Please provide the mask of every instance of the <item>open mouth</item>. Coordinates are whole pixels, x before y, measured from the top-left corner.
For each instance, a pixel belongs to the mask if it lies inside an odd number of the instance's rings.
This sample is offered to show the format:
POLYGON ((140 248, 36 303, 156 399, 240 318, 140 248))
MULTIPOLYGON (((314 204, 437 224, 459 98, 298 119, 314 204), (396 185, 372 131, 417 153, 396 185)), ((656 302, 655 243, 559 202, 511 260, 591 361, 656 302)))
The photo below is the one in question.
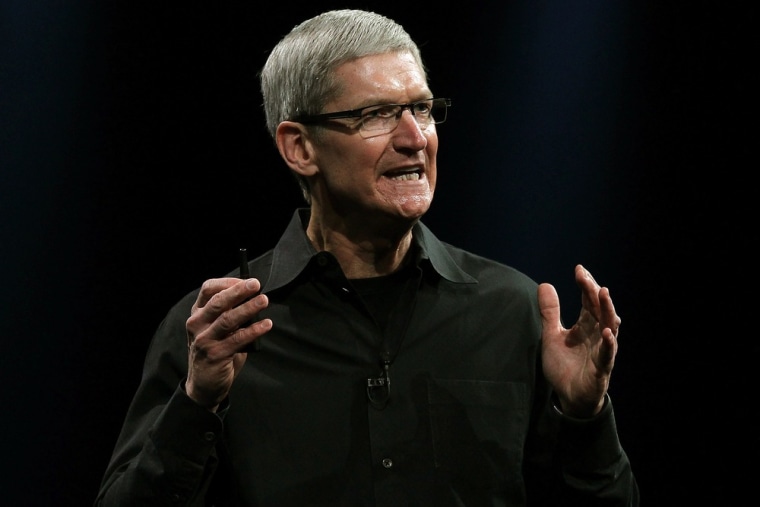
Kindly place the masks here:
POLYGON ((393 171, 385 174, 384 176, 393 180, 398 181, 416 181, 420 179, 421 175, 421 170, 411 170, 393 171))

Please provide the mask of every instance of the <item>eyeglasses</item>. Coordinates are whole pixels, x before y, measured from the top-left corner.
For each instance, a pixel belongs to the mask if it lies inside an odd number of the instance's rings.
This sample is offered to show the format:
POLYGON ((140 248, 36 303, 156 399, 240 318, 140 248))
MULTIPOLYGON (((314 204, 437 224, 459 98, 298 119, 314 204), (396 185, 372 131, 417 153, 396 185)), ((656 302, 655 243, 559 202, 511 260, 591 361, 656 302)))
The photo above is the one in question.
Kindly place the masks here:
POLYGON ((451 99, 445 98, 433 98, 406 104, 379 104, 351 110, 296 117, 292 120, 304 124, 317 124, 337 119, 357 119, 356 123, 352 127, 357 129, 364 138, 390 133, 396 129, 404 110, 408 109, 421 129, 426 129, 432 124, 440 124, 446 120, 448 108, 451 104, 451 99))

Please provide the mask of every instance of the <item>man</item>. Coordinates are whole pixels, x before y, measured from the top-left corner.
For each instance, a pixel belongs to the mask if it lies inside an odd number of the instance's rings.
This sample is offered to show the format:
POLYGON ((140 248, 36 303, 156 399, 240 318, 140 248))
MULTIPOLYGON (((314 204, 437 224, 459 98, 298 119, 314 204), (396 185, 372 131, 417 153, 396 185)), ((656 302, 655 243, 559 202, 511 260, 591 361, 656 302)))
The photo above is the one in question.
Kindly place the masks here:
POLYGON ((144 373, 107 470, 95 505, 408 506, 638 505, 638 491, 627 456, 619 444, 607 389, 616 354, 620 321, 609 295, 581 265, 574 273, 584 301, 578 322, 568 330, 561 325, 557 292, 548 284, 539 285, 512 268, 440 242, 420 221, 431 205, 436 184, 437 124, 445 120, 449 99, 433 97, 417 46, 400 25, 380 15, 356 10, 338 10, 319 15, 294 28, 274 49, 260 75, 268 126, 283 159, 298 181, 309 207, 297 211, 276 247, 227 277, 209 280, 171 309, 157 331, 146 358, 144 373))

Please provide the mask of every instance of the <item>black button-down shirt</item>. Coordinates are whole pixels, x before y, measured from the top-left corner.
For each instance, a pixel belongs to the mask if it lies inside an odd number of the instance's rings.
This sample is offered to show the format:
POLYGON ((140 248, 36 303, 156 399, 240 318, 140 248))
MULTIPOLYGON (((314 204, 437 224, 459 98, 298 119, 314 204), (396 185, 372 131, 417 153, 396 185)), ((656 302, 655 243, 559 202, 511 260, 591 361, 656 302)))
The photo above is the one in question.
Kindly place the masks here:
POLYGON ((185 296, 162 321, 147 354, 143 376, 104 478, 97 505, 238 505, 263 507, 314 506, 512 506, 535 505, 636 505, 638 492, 627 458, 618 441, 611 404, 592 420, 575 421, 552 410, 551 394, 540 370, 540 319, 536 299, 536 283, 514 269, 440 242, 421 222, 414 227, 413 261, 399 274, 379 280, 348 281, 331 253, 315 251, 304 232, 309 210, 298 210, 275 248, 250 263, 250 275, 260 279, 271 304, 260 316, 271 318, 275 326, 248 357, 221 412, 215 415, 194 404, 182 391, 187 369, 185 322, 198 291, 185 296))

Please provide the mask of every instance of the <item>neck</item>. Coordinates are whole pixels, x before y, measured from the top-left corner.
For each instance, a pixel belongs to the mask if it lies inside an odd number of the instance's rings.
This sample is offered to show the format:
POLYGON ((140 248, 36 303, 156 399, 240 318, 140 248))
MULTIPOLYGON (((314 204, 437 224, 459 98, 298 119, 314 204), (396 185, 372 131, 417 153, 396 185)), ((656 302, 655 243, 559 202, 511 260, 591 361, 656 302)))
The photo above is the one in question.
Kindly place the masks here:
POLYGON ((319 251, 328 251, 335 256, 348 279, 367 278, 385 275, 395 272, 403 266, 410 250, 412 237, 411 228, 413 224, 406 224, 402 227, 398 224, 394 227, 387 224, 383 227, 366 223, 367 219, 359 221, 352 227, 350 220, 328 221, 312 213, 306 232, 314 247, 319 251))

